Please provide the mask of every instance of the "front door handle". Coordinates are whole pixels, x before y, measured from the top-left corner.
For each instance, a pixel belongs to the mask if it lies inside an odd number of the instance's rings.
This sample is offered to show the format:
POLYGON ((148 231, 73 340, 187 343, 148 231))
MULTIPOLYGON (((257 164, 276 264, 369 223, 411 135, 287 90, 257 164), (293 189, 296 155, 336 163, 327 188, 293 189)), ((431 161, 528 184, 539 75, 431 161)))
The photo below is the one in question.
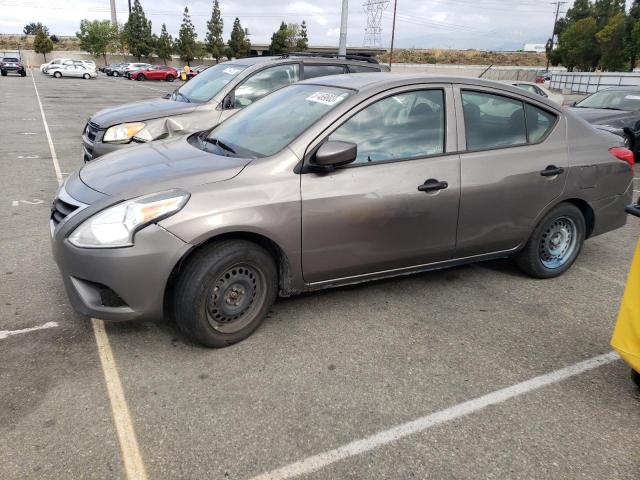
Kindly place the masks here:
POLYGON ((555 165, 548 165, 544 170, 540 172, 540 175, 545 177, 558 175, 563 173, 564 172, 564 168, 560 167, 556 167, 555 165))
POLYGON ((440 190, 448 188, 448 183, 445 181, 441 181, 432 178, 425 181, 424 184, 418 186, 418 190, 424 192, 428 192, 440 190))

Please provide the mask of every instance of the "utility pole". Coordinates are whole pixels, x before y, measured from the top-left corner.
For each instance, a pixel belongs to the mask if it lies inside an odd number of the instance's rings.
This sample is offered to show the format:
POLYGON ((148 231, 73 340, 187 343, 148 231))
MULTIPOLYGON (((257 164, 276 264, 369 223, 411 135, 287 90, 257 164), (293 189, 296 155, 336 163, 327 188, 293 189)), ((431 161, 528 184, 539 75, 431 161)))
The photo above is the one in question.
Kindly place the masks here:
POLYGON ((129 14, 131 14, 132 7, 131 6, 131 0, 128 0, 128 4, 129 14))
POLYGON ((397 4, 397 0, 394 0, 393 20, 392 25, 392 32, 390 48, 389 61, 389 68, 391 68, 393 57, 394 42, 395 34, 396 18, 397 4))
POLYGON ((552 32, 550 48, 549 53, 547 53, 547 58, 546 69, 548 72, 550 62, 549 58, 549 54, 553 51, 557 23, 559 14, 560 6, 567 3, 566 1, 557 1, 550 4, 552 5, 556 5, 556 9, 553 29, 552 32))
POLYGON ((342 4, 341 23, 340 32, 339 47, 338 54, 344 56, 346 55, 347 30, 348 10, 348 0, 342 0, 342 4))
POLYGON ((115 0, 110 0, 111 18, 111 22, 113 26, 117 25, 116 9, 115 0))

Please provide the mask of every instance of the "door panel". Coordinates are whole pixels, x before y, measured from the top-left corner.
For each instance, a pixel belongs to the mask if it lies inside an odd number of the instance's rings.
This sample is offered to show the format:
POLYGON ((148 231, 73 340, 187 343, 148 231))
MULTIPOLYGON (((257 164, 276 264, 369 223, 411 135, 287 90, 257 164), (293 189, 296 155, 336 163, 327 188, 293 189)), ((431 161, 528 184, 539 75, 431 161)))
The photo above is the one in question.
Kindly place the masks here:
MULTIPOLYGON (((557 121, 548 136, 539 143, 516 146, 505 146, 483 151, 461 153, 461 197, 456 252, 458 258, 511 249, 525 242, 535 226, 536 220, 546 207, 563 193, 568 170, 568 160, 566 142, 566 125, 563 117, 556 112, 557 121), (544 176, 540 173, 549 166, 561 167, 565 171, 559 175, 544 176)), ((460 92, 456 91, 459 117, 468 122, 472 116, 485 128, 492 129, 492 123, 484 121, 487 116, 484 112, 479 115, 477 108, 464 109, 460 92)), ((530 141, 540 140, 545 129, 541 131, 540 122, 532 118, 527 108, 527 119, 530 141)), ((494 104, 496 111, 516 116, 507 109, 494 104)), ((467 140, 474 138, 467 123, 464 134, 467 140)), ((511 122, 508 127, 510 138, 515 139, 514 128, 511 122)), ((490 131, 484 131, 484 142, 489 142, 490 131)))
POLYGON ((328 136, 329 140, 351 141, 358 144, 359 152, 357 161, 350 166, 327 173, 306 173, 301 175, 302 217, 302 262, 305 282, 314 283, 431 263, 450 259, 454 252, 460 189, 460 161, 458 155, 442 152, 446 141, 444 132, 453 128, 454 118, 450 88, 420 90, 440 93, 440 103, 446 90, 447 104, 438 106, 438 100, 427 95, 416 95, 416 91, 401 92, 369 102, 347 121, 328 136), (447 183, 447 187, 439 190, 422 191, 417 188, 432 179, 447 183))

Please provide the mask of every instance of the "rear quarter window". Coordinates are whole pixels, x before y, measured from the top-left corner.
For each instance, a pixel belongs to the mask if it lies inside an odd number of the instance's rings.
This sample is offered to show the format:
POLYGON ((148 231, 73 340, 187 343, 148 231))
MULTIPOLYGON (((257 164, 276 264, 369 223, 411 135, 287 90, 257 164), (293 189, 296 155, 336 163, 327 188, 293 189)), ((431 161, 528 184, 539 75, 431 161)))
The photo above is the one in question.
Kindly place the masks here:
POLYGON ((526 103, 525 108, 528 134, 530 143, 536 143, 544 139, 550 132, 553 128, 556 122, 557 116, 547 111, 526 103))
POLYGON ((341 65, 320 65, 304 64, 304 78, 306 79, 319 77, 324 76, 337 75, 345 73, 345 67, 341 65))
POLYGON ((349 73, 368 73, 377 72, 381 71, 378 68, 366 66, 356 65, 348 65, 349 73))

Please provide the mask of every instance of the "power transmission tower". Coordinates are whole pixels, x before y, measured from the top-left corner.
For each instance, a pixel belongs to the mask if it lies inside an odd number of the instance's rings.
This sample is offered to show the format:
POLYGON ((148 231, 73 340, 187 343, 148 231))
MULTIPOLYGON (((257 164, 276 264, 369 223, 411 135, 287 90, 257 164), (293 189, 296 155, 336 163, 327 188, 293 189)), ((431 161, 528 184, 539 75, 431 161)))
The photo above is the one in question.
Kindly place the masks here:
POLYGON ((557 1, 550 4, 552 5, 556 5, 556 9, 553 29, 552 34, 550 41, 550 47, 549 52, 547 55, 547 59, 546 70, 548 71, 550 62, 549 58, 549 54, 553 51, 556 32, 556 28, 560 9, 561 5, 566 4, 566 1, 557 1))
POLYGON ((363 46, 378 48, 382 46, 381 36, 382 30, 381 25, 383 12, 390 5, 390 0, 366 0, 362 5, 367 16, 367 20, 365 30, 363 46))

